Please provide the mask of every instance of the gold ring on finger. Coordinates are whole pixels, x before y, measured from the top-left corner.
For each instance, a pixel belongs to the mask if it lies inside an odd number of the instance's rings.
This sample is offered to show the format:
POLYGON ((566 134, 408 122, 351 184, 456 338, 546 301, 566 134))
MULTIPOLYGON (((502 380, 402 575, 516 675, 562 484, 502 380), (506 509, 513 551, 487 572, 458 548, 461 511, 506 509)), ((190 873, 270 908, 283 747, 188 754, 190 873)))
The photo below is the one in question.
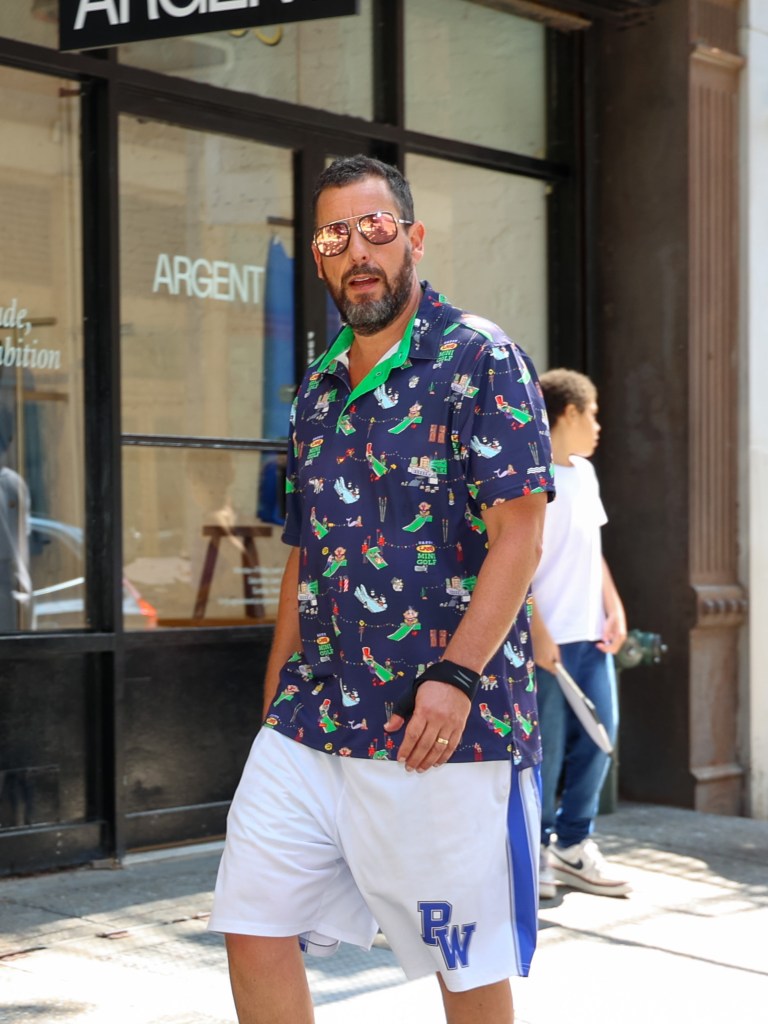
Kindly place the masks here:
POLYGON ((439 736, 436 740, 437 745, 438 744, 445 745, 449 745, 449 740, 445 738, 439 736))

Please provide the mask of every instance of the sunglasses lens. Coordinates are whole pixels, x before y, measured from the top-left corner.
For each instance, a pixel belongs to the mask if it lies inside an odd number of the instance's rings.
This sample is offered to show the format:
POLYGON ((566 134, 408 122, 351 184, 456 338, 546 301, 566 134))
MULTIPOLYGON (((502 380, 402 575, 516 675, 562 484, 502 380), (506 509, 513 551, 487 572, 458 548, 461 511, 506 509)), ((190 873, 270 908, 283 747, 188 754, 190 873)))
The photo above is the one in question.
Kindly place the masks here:
POLYGON ((350 232, 349 226, 344 220, 323 226, 315 235, 315 243, 319 252, 324 256, 331 256, 338 255, 344 251, 348 243, 350 232))
POLYGON ((397 224, 392 214, 385 212, 380 212, 362 217, 359 222, 359 228, 364 237, 373 244, 382 245, 390 242, 397 236, 397 224))
MULTIPOLYGON (((360 233, 372 244, 381 245, 391 242, 397 237, 398 226, 394 215, 388 212, 377 212, 364 215, 356 221, 360 233)), ((315 245, 322 256, 329 257, 338 255, 345 251, 349 243, 351 232, 350 222, 346 220, 327 224, 316 231, 314 238, 315 245)))

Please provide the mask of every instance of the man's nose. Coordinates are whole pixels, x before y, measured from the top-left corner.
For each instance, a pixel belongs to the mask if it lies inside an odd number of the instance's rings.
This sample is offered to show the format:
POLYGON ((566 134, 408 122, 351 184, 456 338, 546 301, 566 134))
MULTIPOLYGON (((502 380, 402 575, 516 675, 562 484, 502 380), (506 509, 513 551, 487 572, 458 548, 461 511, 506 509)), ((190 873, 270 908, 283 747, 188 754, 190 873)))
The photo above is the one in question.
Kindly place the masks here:
POLYGON ((355 224, 351 225, 350 238, 348 246, 348 250, 350 257, 356 262, 368 259, 370 252, 370 245, 359 230, 355 224))

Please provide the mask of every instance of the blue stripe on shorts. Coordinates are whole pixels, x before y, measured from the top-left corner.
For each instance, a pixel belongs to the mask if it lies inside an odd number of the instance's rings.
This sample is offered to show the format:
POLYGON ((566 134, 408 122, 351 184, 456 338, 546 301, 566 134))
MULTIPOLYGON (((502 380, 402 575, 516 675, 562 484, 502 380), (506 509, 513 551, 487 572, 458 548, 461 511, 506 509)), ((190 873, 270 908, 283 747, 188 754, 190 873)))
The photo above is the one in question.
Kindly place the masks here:
POLYGON ((516 949, 520 976, 528 976, 533 955, 536 948, 538 923, 538 881, 541 816, 541 771, 539 765, 521 770, 513 770, 508 809, 508 830, 512 883, 512 904, 516 949))

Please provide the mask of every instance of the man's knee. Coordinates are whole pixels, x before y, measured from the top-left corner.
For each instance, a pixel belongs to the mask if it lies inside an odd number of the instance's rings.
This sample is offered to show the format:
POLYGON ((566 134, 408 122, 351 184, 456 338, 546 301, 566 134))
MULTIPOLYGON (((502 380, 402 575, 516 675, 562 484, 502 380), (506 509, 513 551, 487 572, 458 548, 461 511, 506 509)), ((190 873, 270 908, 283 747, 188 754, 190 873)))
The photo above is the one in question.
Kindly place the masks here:
POLYGON ((504 1024, 514 1024, 514 1012, 511 986, 508 979, 465 991, 450 991, 439 973, 438 978, 440 985, 448 1024, 504 1024))

